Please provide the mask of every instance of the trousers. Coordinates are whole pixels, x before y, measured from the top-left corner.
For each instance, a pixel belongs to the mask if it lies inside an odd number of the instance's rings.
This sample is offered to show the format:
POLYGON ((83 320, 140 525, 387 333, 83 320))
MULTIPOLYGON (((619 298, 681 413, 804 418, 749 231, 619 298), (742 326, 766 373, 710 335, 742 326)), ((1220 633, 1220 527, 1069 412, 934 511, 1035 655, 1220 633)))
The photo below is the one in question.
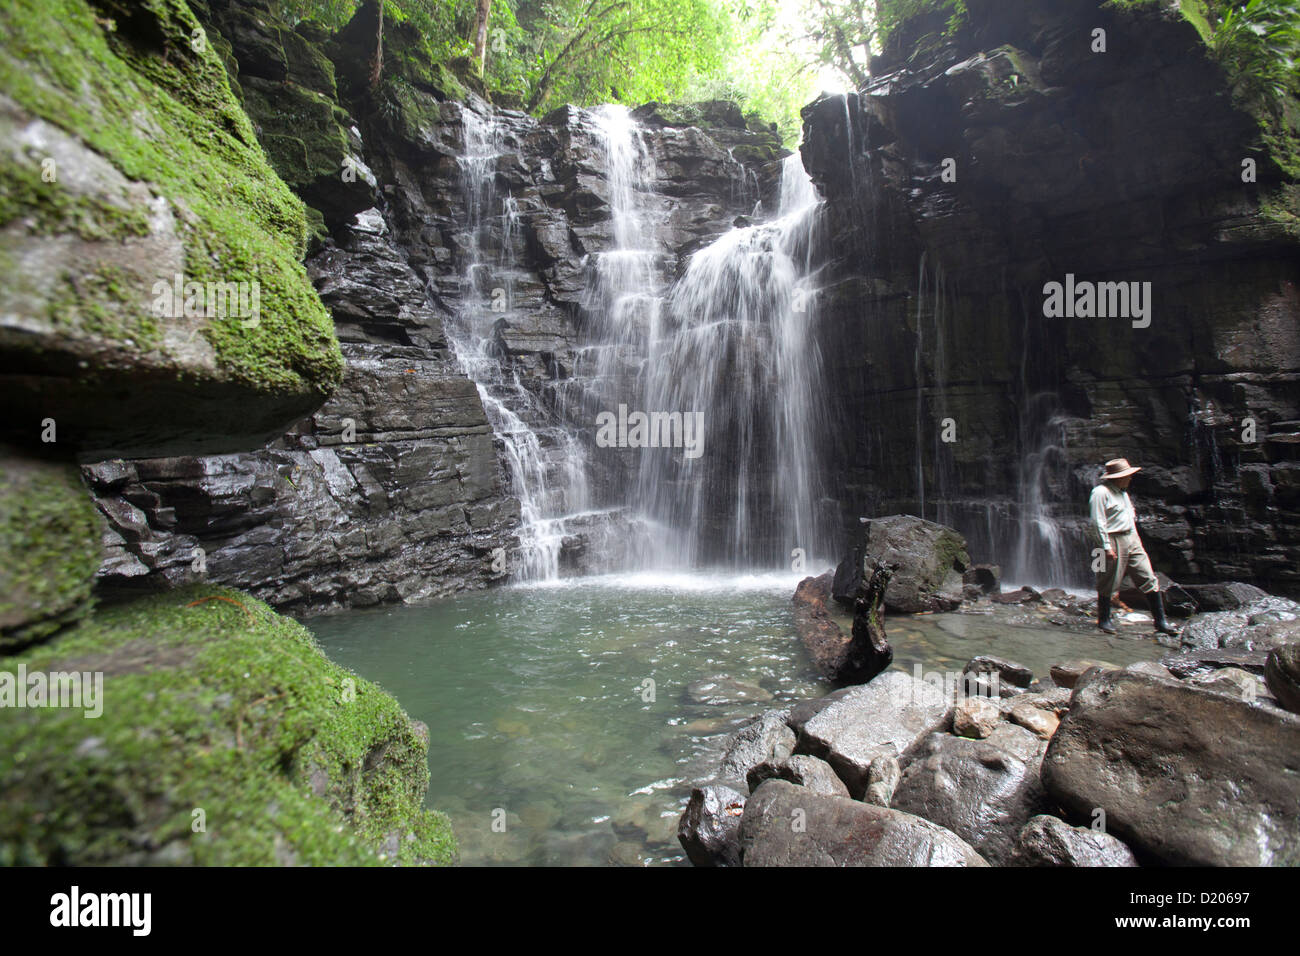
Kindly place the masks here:
POLYGON ((1126 573, 1143 593, 1150 593, 1159 590, 1159 583, 1135 527, 1127 531, 1107 534, 1109 547, 1115 551, 1116 558, 1105 557, 1105 569, 1097 574, 1097 589, 1099 594, 1113 594, 1120 586, 1126 573))

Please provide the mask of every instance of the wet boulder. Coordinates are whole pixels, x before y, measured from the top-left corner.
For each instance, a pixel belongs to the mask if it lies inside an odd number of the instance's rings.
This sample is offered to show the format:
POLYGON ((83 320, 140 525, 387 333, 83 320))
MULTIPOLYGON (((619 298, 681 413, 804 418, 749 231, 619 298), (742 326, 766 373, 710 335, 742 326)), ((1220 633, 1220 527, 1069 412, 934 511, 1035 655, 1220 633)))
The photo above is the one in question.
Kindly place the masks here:
POLYGON ((882 756, 897 757, 908 754, 931 733, 949 727, 953 702, 934 686, 902 671, 886 671, 867 684, 850 688, 830 702, 802 725, 798 735, 798 751, 820 757, 831 765, 856 799, 865 794, 871 762, 882 756))
POLYGON ((1266 592, 1256 586, 1240 582, 1221 582, 1201 585, 1183 585, 1182 590, 1192 597, 1202 612, 1237 611, 1260 599, 1268 596, 1266 592))
POLYGON ((998 865, 1009 859, 1017 835, 1030 818, 1045 810, 1045 796, 1035 767, 988 743, 945 734, 933 734, 905 768, 890 806, 924 818, 949 829, 969 843, 992 864, 998 865))
POLYGON ((987 862, 964 840, 940 826, 910 814, 839 797, 820 795, 782 780, 767 780, 746 803, 740 829, 741 854, 744 866, 827 866, 850 867, 932 866, 987 866, 987 862))
POLYGON ((1138 863, 1131 850, 1119 840, 1103 832, 1085 827, 1074 827, 1054 816, 1040 814, 1027 822, 1018 835, 1008 865, 1027 867, 1137 867, 1138 863))
POLYGON ((1072 704, 1049 745, 1042 766, 1042 783, 1074 820, 1090 820, 1096 807, 1106 808, 1107 830, 1129 845, 1142 858, 1172 865, 1300 865, 1300 717, 1172 680, 1126 671, 1103 672, 1076 689, 1072 704))
POLYGON ((1290 644, 1271 651, 1268 656, 1264 672, 1264 676, 1269 690, 1283 708, 1295 713, 1300 713, 1300 644, 1290 644))
POLYGON ((954 610, 963 601, 963 575, 971 564, 964 537, 951 528, 908 515, 895 515, 868 520, 860 550, 862 564, 867 574, 878 564, 897 566, 885 592, 885 609, 898 613, 954 610))
POLYGON ((963 669, 963 675, 975 675, 990 691, 995 685, 1000 696, 1010 696, 1029 686, 1034 678, 1033 672, 1028 668, 1016 662, 990 655, 980 655, 970 660, 963 669), (996 684, 992 678, 996 677, 996 684))
POLYGON ((747 777, 749 789, 752 793, 767 779, 781 779, 806 788, 815 793, 833 796, 849 797, 848 789, 827 762, 808 755, 794 755, 779 763, 764 762, 751 769, 747 777))
POLYGON ((764 714, 757 720, 733 733, 728 740, 719 771, 719 777, 744 788, 750 770, 762 764, 779 765, 792 755, 796 741, 795 733, 787 725, 785 712, 773 711, 764 714))
POLYGON ((739 828, 747 796, 724 780, 697 785, 693 790, 678 825, 678 839, 691 862, 697 867, 740 866, 739 828))

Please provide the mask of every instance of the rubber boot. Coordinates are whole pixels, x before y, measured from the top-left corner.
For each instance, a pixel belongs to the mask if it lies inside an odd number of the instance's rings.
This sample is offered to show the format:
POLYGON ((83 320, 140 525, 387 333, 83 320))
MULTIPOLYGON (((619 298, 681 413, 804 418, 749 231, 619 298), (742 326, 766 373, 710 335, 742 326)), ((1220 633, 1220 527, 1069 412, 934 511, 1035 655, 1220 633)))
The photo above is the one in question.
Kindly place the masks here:
POLYGON ((1168 622, 1166 618, 1162 592, 1158 590, 1147 593, 1147 598, 1157 632, 1175 636, 1179 633, 1179 629, 1168 622))
POLYGON ((1104 632, 1110 634, 1116 634, 1117 630, 1111 619, 1111 594, 1098 592, 1098 620, 1097 625, 1104 632))

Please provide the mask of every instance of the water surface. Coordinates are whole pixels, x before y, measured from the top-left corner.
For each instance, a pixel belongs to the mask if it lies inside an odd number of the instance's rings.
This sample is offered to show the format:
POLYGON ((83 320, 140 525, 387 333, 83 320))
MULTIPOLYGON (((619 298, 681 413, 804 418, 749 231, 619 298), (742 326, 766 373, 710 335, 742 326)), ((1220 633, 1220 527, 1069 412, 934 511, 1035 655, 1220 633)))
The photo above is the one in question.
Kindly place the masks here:
MULTIPOLYGON (((790 598, 799 576, 778 574, 729 577, 694 575, 621 575, 498 589, 463 595, 424 606, 361 610, 312 619, 307 623, 332 658, 392 692, 411 715, 429 724, 432 775, 428 804, 451 815, 466 864, 584 865, 685 863, 674 829, 693 782, 713 775, 726 733, 765 710, 828 691, 794 634, 790 598), (715 688, 690 685, 725 677, 715 688)), ((967 613, 890 618, 886 624, 899 669, 957 670, 975 654, 994 653, 1020 661, 1044 678, 1051 663, 1082 656, 1121 665, 1162 655, 1155 643, 1068 630, 1017 611, 1021 624, 967 613)))

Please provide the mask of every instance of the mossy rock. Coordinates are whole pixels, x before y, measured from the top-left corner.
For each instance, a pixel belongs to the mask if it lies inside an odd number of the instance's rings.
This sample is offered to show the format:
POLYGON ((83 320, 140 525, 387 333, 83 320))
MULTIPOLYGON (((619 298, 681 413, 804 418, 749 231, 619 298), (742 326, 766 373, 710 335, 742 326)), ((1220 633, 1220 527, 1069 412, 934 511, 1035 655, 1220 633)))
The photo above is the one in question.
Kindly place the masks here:
POLYGON ((85 454, 130 456, 228 451, 259 443, 315 408, 342 378, 342 360, 330 319, 299 262, 308 236, 303 205, 275 175, 231 89, 220 56, 182 0, 146 0, 130 5, 69 0, 16 0, 0 8, 0 174, 0 258, 12 279, 0 288, 0 351, 5 361, 0 391, 12 411, 5 419, 10 438, 32 441, 41 418, 56 418, 63 441, 85 454), (177 276, 200 285, 209 296, 188 314, 159 302, 159 283, 172 284, 177 276), (216 304, 212 288, 259 289, 259 309, 248 315, 216 304))
POLYGON ((0 725, 0 865, 190 864, 207 865, 324 865, 447 864, 456 861, 456 842, 445 816, 422 806, 428 785, 427 729, 409 718, 390 694, 327 660, 306 628, 238 590, 194 587, 101 609, 79 626, 19 656, 0 657, 0 672, 102 674, 101 691, 73 707, 11 708, 0 725))
POLYGON ((10 652, 47 637, 90 612, 93 581, 100 559, 102 522, 75 465, 30 458, 11 449, 0 448, 0 652, 10 652))

